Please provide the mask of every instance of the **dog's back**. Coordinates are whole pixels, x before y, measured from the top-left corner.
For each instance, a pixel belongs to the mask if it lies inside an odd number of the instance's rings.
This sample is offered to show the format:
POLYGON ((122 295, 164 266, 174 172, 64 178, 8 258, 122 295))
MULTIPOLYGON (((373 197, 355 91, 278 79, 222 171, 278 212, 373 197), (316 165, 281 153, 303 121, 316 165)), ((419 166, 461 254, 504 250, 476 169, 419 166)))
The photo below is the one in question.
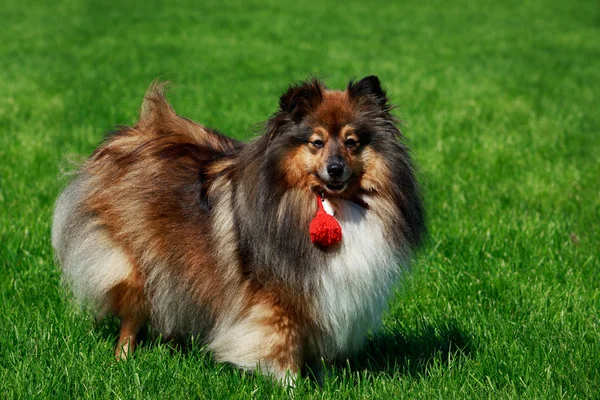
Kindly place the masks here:
MULTIPOLYGON (((111 134, 80 169, 75 178, 62 193, 56 204, 52 232, 52 243, 66 278, 79 302, 94 310, 98 318, 111 311, 124 320, 133 320, 132 325, 142 324, 153 313, 162 332, 166 334, 182 331, 201 334, 202 326, 210 323, 200 304, 187 307, 189 312, 180 312, 187 306, 180 302, 182 298, 215 298, 214 293, 204 295, 184 293, 198 287, 173 278, 192 275, 194 279, 212 279, 215 283, 219 280, 207 270, 183 271, 185 265, 215 266, 216 262, 210 258, 215 254, 208 230, 210 225, 206 202, 209 197, 205 190, 228 165, 228 160, 242 148, 243 144, 177 115, 163 97, 163 86, 155 85, 150 88, 143 105, 140 120, 135 126, 123 128, 111 134), (152 298, 148 297, 145 288, 153 287, 152 298), (190 255, 203 259, 189 260, 190 255)), ((210 286, 217 290, 219 284, 210 286)))

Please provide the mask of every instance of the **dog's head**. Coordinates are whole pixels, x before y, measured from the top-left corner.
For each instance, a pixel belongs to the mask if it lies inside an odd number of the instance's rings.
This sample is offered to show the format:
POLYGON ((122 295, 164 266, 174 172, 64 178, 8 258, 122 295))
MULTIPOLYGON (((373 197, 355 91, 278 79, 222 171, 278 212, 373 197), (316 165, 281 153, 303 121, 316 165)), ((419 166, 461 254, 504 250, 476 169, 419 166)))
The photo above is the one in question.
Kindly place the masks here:
POLYGON ((269 152, 278 161, 276 167, 284 181, 291 187, 304 187, 315 192, 322 191, 331 196, 349 197, 361 190, 377 190, 377 186, 389 181, 391 170, 385 153, 397 144, 400 133, 394 125, 394 118, 390 115, 391 106, 378 78, 372 75, 357 82, 351 81, 345 91, 328 90, 320 80, 313 79, 290 87, 279 99, 280 109, 268 122, 269 152))

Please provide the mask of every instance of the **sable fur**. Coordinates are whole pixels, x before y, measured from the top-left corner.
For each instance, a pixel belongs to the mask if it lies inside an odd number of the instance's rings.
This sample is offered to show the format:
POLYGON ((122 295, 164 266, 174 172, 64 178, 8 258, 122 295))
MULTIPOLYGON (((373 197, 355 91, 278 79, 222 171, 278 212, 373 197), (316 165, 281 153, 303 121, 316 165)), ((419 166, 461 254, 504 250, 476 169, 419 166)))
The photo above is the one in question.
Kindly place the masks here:
POLYGON ((165 99, 163 85, 153 85, 146 96, 138 124, 115 131, 98 147, 57 201, 51 239, 64 274, 78 300, 92 307, 99 316, 114 312, 122 321, 117 356, 123 357, 133 350, 138 330, 148 321, 163 336, 200 337, 217 359, 249 369, 259 368, 281 380, 300 371, 304 363, 350 356, 360 348, 369 330, 376 328, 390 292, 413 248, 420 243, 424 230, 423 211, 408 151, 390 113, 391 105, 376 76, 349 83, 345 91, 332 91, 315 79, 292 86, 280 97, 279 110, 268 120, 264 134, 250 143, 239 142, 175 114, 165 99), (323 192, 333 206, 343 231, 343 242, 329 249, 311 243, 307 229, 316 212, 316 192, 323 192), (343 165, 343 176, 334 179, 332 164, 343 165))

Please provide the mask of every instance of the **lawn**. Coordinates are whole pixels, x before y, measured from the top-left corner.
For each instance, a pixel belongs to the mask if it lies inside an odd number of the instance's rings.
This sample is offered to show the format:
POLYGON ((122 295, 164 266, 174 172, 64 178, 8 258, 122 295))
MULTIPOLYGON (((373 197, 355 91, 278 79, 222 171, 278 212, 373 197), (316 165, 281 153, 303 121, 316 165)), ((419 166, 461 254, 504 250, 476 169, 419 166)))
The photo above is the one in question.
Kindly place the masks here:
POLYGON ((115 2, 66 0, 56 2, 3 0, 0 9, 0 328, 0 392, 2 398, 281 398, 287 393, 264 378, 214 363, 197 342, 181 347, 149 340, 130 361, 115 363, 112 357, 117 325, 112 318, 96 323, 72 304, 53 257, 49 236, 53 203, 67 180, 60 172, 69 167, 65 159, 89 154, 113 126, 134 123, 147 85, 157 77, 176 82, 169 97, 178 113, 244 140, 276 109, 279 94, 292 82, 316 74, 332 88, 344 88, 350 78, 376 74, 388 89, 417 162, 428 211, 429 238, 417 255, 411 272, 398 287, 381 331, 370 340, 363 355, 331 371, 321 388, 306 380, 296 388, 296 398, 600 398, 600 4, 596 1, 405 1, 351 1, 340 4, 314 0, 285 5, 278 1, 191 2, 115 2))

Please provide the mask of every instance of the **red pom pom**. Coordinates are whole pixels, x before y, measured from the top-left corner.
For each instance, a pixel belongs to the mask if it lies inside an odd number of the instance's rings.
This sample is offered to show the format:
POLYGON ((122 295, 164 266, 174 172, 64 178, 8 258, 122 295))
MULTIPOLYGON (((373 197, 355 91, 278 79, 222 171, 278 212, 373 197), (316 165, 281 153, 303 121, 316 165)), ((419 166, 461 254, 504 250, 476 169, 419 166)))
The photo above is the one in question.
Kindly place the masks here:
POLYGON ((326 213, 324 209, 320 197, 318 199, 319 208, 315 217, 311 222, 309 229, 311 241, 322 246, 329 246, 340 242, 342 238, 342 230, 337 220, 332 216, 326 213))

